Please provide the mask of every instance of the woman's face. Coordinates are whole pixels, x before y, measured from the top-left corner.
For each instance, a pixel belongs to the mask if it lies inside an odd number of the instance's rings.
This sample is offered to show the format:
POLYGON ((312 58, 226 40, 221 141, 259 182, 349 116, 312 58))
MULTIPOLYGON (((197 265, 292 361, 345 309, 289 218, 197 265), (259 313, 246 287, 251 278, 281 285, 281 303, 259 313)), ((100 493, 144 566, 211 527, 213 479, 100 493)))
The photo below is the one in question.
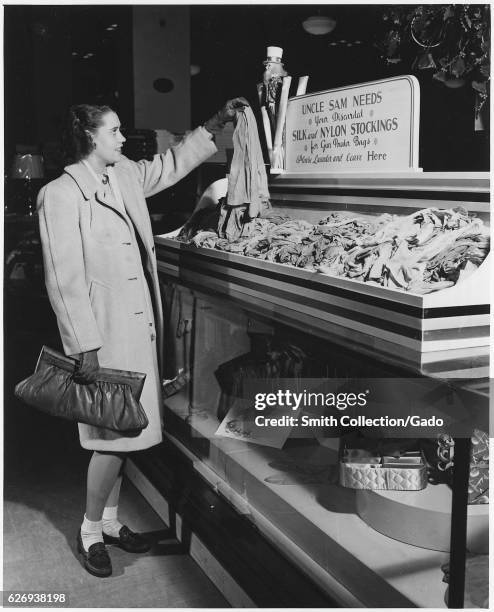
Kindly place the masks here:
POLYGON ((121 157, 122 144, 126 140, 119 130, 121 126, 118 116, 113 112, 108 112, 102 116, 102 123, 92 135, 92 140, 95 146, 91 154, 99 161, 106 165, 113 164, 119 161, 121 157))

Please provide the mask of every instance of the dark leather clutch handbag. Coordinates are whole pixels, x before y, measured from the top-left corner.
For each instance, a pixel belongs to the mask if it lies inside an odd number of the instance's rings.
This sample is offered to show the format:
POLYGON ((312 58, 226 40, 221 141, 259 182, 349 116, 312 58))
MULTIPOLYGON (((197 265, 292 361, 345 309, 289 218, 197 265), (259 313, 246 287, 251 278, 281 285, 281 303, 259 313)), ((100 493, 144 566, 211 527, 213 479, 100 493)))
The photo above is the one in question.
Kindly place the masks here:
POLYGON ((144 429, 148 424, 148 419, 139 401, 146 375, 141 373, 104 368, 100 368, 97 381, 89 384, 77 384, 73 379, 77 361, 45 346, 41 350, 34 374, 17 384, 15 388, 15 395, 29 405, 51 415, 119 432, 134 432, 144 429))

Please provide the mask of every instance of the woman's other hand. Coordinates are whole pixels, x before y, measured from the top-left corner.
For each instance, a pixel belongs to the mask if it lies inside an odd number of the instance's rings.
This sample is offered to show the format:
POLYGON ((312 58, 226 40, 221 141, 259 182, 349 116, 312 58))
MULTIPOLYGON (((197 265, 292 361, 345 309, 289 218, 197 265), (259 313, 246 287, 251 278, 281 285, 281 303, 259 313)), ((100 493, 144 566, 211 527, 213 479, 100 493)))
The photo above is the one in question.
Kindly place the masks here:
POLYGON ((82 353, 77 357, 78 361, 75 372, 73 376, 74 381, 79 384, 89 384, 95 382, 97 379, 97 375, 100 368, 96 350, 86 352, 82 353))
POLYGON ((251 105, 244 97, 238 97, 227 101, 225 105, 210 119, 203 125, 210 133, 215 133, 223 128, 225 124, 234 120, 236 116, 237 111, 251 105))

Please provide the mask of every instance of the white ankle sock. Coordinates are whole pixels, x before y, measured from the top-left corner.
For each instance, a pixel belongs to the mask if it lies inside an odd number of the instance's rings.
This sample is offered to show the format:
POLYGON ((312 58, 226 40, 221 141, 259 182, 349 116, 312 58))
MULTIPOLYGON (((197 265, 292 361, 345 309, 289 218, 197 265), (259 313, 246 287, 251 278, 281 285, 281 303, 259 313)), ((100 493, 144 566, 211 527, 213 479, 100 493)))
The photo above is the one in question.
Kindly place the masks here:
POLYGON ((117 518, 118 510, 118 505, 111 507, 105 507, 103 513, 102 522, 102 526, 104 533, 113 537, 119 537, 119 532, 123 525, 119 522, 117 518))
POLYGON ((87 519, 86 515, 84 515, 84 519, 81 528, 81 537, 84 548, 87 552, 92 544, 99 542, 103 542, 102 531, 102 521, 91 521, 87 519))

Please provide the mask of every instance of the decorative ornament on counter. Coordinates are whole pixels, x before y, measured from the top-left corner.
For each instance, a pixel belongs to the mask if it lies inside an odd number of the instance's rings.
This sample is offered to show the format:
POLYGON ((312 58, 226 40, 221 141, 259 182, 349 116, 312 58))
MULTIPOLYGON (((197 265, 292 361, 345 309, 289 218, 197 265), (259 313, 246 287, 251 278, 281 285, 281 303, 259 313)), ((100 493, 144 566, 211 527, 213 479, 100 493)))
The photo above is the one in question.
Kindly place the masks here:
POLYGON ((267 109, 272 131, 274 133, 276 126, 276 113, 284 77, 288 75, 281 60, 283 55, 283 49, 279 47, 269 46, 267 49, 267 59, 263 62, 265 69, 263 76, 262 86, 263 104, 267 109))
MULTIPOLYGON (((267 58, 263 63, 265 67, 262 82, 257 85, 258 95, 267 149, 272 171, 278 171, 284 169, 285 143, 285 120, 292 77, 288 75, 281 60, 283 53, 283 48, 270 45, 267 49, 267 58)), ((301 76, 298 82, 296 95, 303 95, 306 91, 309 76, 301 76)))
POLYGON ((283 53, 283 49, 275 46, 269 46, 267 49, 267 58, 263 63, 265 67, 262 82, 257 86, 263 124, 270 163, 273 165, 274 149, 273 141, 276 141, 276 136, 278 132, 280 98, 284 83, 287 73, 281 60, 283 53))
MULTIPOLYGON (((488 96, 488 86, 490 78, 490 7, 486 5, 443 5, 430 4, 426 5, 391 6, 383 14, 384 29, 376 45, 384 61, 389 64, 396 64, 410 58, 412 70, 434 70, 433 78, 451 89, 461 88, 469 83, 476 92, 475 114, 477 120, 488 96)), ((476 121, 476 129, 482 129, 481 122, 476 121)))

